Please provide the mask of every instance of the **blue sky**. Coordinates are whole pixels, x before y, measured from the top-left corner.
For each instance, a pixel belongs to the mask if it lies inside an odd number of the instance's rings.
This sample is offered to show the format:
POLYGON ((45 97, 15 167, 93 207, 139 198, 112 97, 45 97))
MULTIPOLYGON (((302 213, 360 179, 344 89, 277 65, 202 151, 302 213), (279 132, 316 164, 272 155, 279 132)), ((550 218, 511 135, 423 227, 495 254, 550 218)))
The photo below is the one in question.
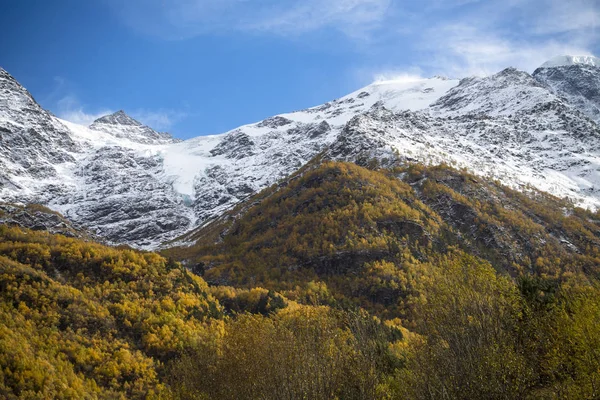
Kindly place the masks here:
POLYGON ((170 132, 181 138, 218 133, 280 113, 317 105, 346 94, 379 79, 407 75, 430 76, 438 74, 454 77, 490 74, 510 65, 531 72, 545 60, 560 54, 600 54, 600 0, 197 0, 0 0, 0 22, 3 32, 0 42, 0 65, 16 77, 44 107, 61 117, 78 123, 88 123, 98 116, 121 109, 157 129, 170 132))

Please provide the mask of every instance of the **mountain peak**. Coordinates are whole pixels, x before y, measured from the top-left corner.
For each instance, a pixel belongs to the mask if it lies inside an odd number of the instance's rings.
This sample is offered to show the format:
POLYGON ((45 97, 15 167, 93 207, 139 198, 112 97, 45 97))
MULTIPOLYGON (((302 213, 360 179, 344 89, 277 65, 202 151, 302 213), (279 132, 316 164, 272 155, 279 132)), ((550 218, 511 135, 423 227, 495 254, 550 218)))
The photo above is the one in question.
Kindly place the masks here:
POLYGON ((7 81, 12 82, 11 85, 15 85, 15 87, 22 88, 20 89, 25 90, 21 84, 6 70, 4 68, 0 67, 0 77, 3 81, 7 81))
POLYGON ((180 140, 173 138, 169 133, 160 133, 136 120, 131 117, 122 110, 116 112, 97 119, 89 126, 90 129, 107 133, 119 138, 125 138, 134 142, 149 144, 170 143, 174 143, 180 140))
POLYGON ((585 65, 597 67, 600 67, 600 58, 593 56, 587 55, 583 56, 567 55, 563 55, 552 58, 540 66, 543 68, 548 68, 564 66, 577 65, 585 65))
POLYGON ((103 124, 115 125, 134 126, 142 126, 142 123, 134 119, 128 115, 122 110, 120 110, 114 113, 104 116, 95 120, 92 125, 103 124))

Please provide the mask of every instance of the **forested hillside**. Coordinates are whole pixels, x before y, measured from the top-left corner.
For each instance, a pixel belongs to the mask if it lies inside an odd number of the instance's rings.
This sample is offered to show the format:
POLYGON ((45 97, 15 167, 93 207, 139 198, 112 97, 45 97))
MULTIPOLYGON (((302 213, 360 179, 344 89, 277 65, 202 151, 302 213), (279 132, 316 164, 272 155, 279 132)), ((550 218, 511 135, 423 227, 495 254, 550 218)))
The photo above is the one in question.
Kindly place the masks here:
POLYGON ((348 398, 372 398, 384 372, 393 359, 388 344, 401 337, 399 329, 390 327, 358 310, 346 312, 325 307, 301 306, 265 289, 240 290, 228 287, 208 287, 204 280, 156 254, 116 249, 76 239, 13 227, 0 226, 0 398, 20 398, 258 398, 331 398, 337 396, 348 398))
POLYGON ((365 168, 345 163, 312 163, 288 179, 239 205, 235 210, 192 234, 197 245, 167 250, 163 255, 95 244, 84 235, 76 238, 25 229, 13 218, 12 226, 0 224, 0 397, 7 398, 323 399, 528 399, 595 398, 600 396, 600 354, 599 215, 573 207, 567 202, 539 192, 523 194, 447 166, 429 167, 414 165, 393 169, 365 168))
POLYGON ((203 332, 209 319, 221 316, 221 308, 216 300, 207 293, 208 287, 203 280, 188 273, 179 266, 155 254, 115 249, 58 235, 0 226, 0 253, 1 321, 0 350, 3 373, 0 378, 0 394, 6 398, 94 398, 159 396, 167 390, 158 375, 162 362, 169 359, 203 332))
POLYGON ((257 285, 280 291, 297 300, 318 298, 317 304, 352 304, 366 308, 383 318, 405 317, 406 296, 410 294, 415 270, 432 268, 446 258, 463 252, 488 263, 499 273, 513 278, 534 277, 554 286, 577 275, 585 279, 598 278, 600 271, 600 228, 598 215, 573 207, 567 202, 535 190, 526 195, 503 186, 446 166, 426 167, 416 164, 394 169, 368 169, 349 163, 329 162, 308 167, 286 181, 259 194, 231 212, 229 218, 222 218, 194 233, 195 246, 169 249, 164 253, 184 261, 210 283, 250 287, 257 285))

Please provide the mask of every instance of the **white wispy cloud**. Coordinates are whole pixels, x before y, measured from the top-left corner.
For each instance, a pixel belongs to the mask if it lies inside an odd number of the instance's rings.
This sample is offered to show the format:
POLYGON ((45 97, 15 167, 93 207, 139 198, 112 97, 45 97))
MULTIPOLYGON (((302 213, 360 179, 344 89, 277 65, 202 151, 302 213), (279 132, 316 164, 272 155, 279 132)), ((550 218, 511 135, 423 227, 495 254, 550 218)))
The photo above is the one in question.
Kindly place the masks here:
POLYGON ((417 81, 423 79, 423 71, 418 67, 414 67, 406 69, 380 69, 372 72, 371 76, 374 82, 398 81, 405 82, 410 82, 417 81))
POLYGON ((565 53, 590 54, 600 41, 600 3, 596 0, 423 0, 417 2, 406 0, 170 0, 132 0, 128 1, 108 0, 123 21, 138 32, 170 39, 183 39, 206 34, 235 34, 239 32, 305 39, 313 44, 322 30, 339 32, 365 54, 370 66, 349 66, 357 70, 376 70, 379 63, 379 71, 371 75, 381 79, 381 75, 390 76, 390 70, 408 71, 410 76, 416 68, 428 73, 458 76, 493 73, 506 66, 512 66, 530 71, 547 59, 565 53), (390 68, 391 61, 401 65, 390 68))
MULTIPOLYGON (((596 0, 545 0, 542 5, 543 8, 526 7, 525 10, 533 16, 532 32, 539 34, 551 34, 582 31, 588 29, 595 30, 600 22, 600 3, 596 0)), ((593 36, 586 39, 594 40, 593 36)))
POLYGON ((156 130, 169 130, 176 124, 188 116, 187 112, 174 110, 157 110, 138 109, 131 111, 131 117, 156 130))
POLYGON ((172 0, 168 2, 161 0, 131 0, 127 2, 108 0, 112 7, 127 25, 142 33, 169 39, 184 39, 208 33, 251 32, 294 36, 327 28, 336 30, 352 37, 359 37, 376 28, 388 17, 393 0, 212 0, 172 0))
POLYGON ((355 38, 365 34, 369 31, 378 28, 386 18, 386 13, 390 10, 391 0, 305 0, 297 2, 290 7, 281 7, 277 10, 273 10, 257 21, 252 21, 242 28, 251 28, 283 34, 300 34, 313 31, 327 27, 333 27, 347 35, 355 38))
POLYGON ((98 118, 113 112, 110 108, 94 108, 93 111, 82 102, 76 94, 75 85, 63 76, 56 76, 53 78, 54 82, 52 89, 41 98, 43 104, 49 107, 52 112, 60 118, 71 122, 83 125, 88 125, 98 118))
MULTIPOLYGON (((77 97, 73 94, 68 94, 59 99, 56 103, 55 112, 59 118, 81 125, 88 126, 100 117, 114 113, 115 111, 109 108, 99 108, 91 109, 83 105, 77 97)), ((168 130, 187 116, 187 112, 167 109, 154 110, 146 109, 134 109, 128 113, 135 119, 148 126, 161 131, 168 130)))
POLYGON ((418 17, 410 19, 411 33, 404 40, 413 40, 412 53, 406 58, 410 61, 401 68, 420 68, 431 75, 438 74, 454 77, 462 77, 470 75, 488 75, 510 66, 531 72, 545 61, 557 55, 570 54, 583 55, 592 54, 600 42, 600 3, 596 0, 536 0, 532 1, 514 0, 492 0, 482 1, 470 0, 442 2, 437 0, 430 0, 418 17))
POLYGON ((488 30, 471 25, 455 24, 445 26, 429 33, 428 40, 423 43, 432 55, 430 59, 426 59, 422 62, 432 71, 456 77, 468 75, 488 75, 510 66, 531 72, 545 61, 557 55, 566 54, 590 54, 590 49, 576 41, 560 41, 550 38, 540 40, 512 38, 494 30, 488 30))
POLYGON ((105 115, 113 113, 114 111, 107 109, 100 109, 93 112, 84 111, 84 107, 75 95, 70 94, 63 97, 57 101, 56 109, 56 113, 58 117, 71 122, 82 125, 89 125, 97 119, 105 115))

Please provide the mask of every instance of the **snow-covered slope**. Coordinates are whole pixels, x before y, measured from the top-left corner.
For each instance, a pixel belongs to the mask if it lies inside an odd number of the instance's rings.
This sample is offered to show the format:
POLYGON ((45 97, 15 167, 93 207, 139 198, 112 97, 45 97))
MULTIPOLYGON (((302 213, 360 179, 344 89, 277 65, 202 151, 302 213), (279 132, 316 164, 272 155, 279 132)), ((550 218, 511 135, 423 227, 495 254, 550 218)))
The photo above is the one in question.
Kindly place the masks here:
POLYGON ((114 243, 125 243, 144 248, 151 248, 182 233, 229 208, 249 195, 274 183, 299 168, 334 142, 345 124, 353 117, 370 109, 374 104, 384 102, 396 110, 425 108, 458 82, 441 78, 406 81, 379 82, 342 98, 314 108, 281 115, 219 135, 198 137, 181 143, 168 135, 159 133, 133 119, 122 111, 98 119, 88 128, 56 118, 43 110, 8 73, 3 72, 4 81, 11 83, 0 95, 3 120, 7 127, 1 138, 1 151, 8 156, 21 159, 20 168, 5 169, 0 187, 0 200, 16 202, 40 202, 62 213, 69 218, 90 228, 96 233, 114 243), (46 142, 36 142, 36 131, 53 136, 46 142), (21 146, 12 137, 20 138, 27 144, 21 146), (43 168, 49 169, 42 176, 35 170, 43 168), (27 155, 21 151, 21 147, 29 149, 27 155))
POLYGON ((47 198, 61 195, 62 166, 75 163, 72 153, 81 151, 71 137, 69 129, 37 104, 29 92, 4 70, 0 68, 0 200, 12 197, 17 194, 22 201, 26 202, 39 195, 47 198))
POLYGON ((133 120, 128 125, 116 122, 110 130, 106 119, 102 131, 85 127, 60 120, 41 108, 24 88, 4 70, 0 69, 0 201, 45 204, 75 221, 91 228, 97 233, 113 242, 124 242, 142 246, 151 246, 174 230, 185 229, 191 222, 189 207, 185 206, 180 195, 174 192, 170 184, 162 179, 162 160, 158 153, 162 145, 177 142, 165 134, 159 134, 133 120))
POLYGON ((549 91, 529 74, 512 68, 508 68, 490 77, 484 78, 468 78, 461 80, 460 85, 453 90, 449 91, 432 105, 432 109, 435 115, 450 116, 472 115, 479 114, 495 117, 504 116, 530 109, 535 106, 556 99, 549 91))
MULTIPOLYGON (((466 78, 437 100, 427 110, 395 112, 388 110, 385 103, 374 106, 370 111, 355 118, 347 124, 339 137, 329 150, 330 157, 362 162, 371 158, 392 162, 399 157, 431 164, 443 162, 466 168, 477 174, 500 180, 507 185, 525 190, 530 186, 564 197, 569 197, 580 205, 595 208, 600 207, 600 127, 578 110, 576 104, 554 94, 550 88, 524 72, 508 68, 492 76, 484 78, 466 78)), ((598 79, 599 75, 596 70, 590 80, 598 79)))
POLYGON ((378 82, 342 98, 317 107, 281 115, 235 129, 222 135, 198 137, 169 147, 164 152, 164 162, 165 172, 178 192, 190 198, 199 223, 232 206, 249 195, 276 182, 299 168, 335 141, 346 123, 353 117, 366 111, 376 104, 384 103, 396 110, 410 109, 416 110, 425 108, 459 81, 435 78, 410 81, 390 81, 383 83, 378 82))
POLYGON ((46 204, 69 218, 94 229, 96 233, 114 243, 127 243, 140 247, 149 248, 171 237, 173 233, 187 229, 195 219, 183 196, 174 189, 170 181, 165 178, 162 152, 174 141, 159 137, 155 142, 140 143, 135 140, 111 133, 99 131, 65 121, 61 121, 70 131, 73 139, 83 150, 73 155, 77 162, 64 168, 65 184, 69 187, 68 194, 50 199, 46 204))
MULTIPOLYGON (((144 248, 153 248, 216 216, 253 193, 270 185, 301 167, 317 155, 363 163, 374 157, 384 164, 407 160, 415 160, 427 163, 449 162, 469 169, 475 173, 496 178, 514 187, 534 186, 561 196, 568 196, 584 206, 600 206, 600 133, 598 125, 577 109, 580 104, 560 94, 539 77, 510 68, 488 78, 467 78, 460 81, 440 78, 377 82, 340 99, 312 108, 280 115, 218 135, 198 137, 181 143, 148 128, 121 112, 101 118, 88 128, 57 119, 40 108, 26 91, 4 72, 0 95, 0 150, 11 163, 0 179, 0 200, 44 203, 114 243, 125 243, 144 248), (36 171, 41 164, 49 169, 40 180, 36 171), (47 142, 37 138, 42 134, 50 136, 47 142), (19 152, 25 146, 28 153, 19 152)), ((595 70, 584 78, 593 81, 599 77, 595 70)), ((552 71, 561 67, 544 67, 552 71)))

